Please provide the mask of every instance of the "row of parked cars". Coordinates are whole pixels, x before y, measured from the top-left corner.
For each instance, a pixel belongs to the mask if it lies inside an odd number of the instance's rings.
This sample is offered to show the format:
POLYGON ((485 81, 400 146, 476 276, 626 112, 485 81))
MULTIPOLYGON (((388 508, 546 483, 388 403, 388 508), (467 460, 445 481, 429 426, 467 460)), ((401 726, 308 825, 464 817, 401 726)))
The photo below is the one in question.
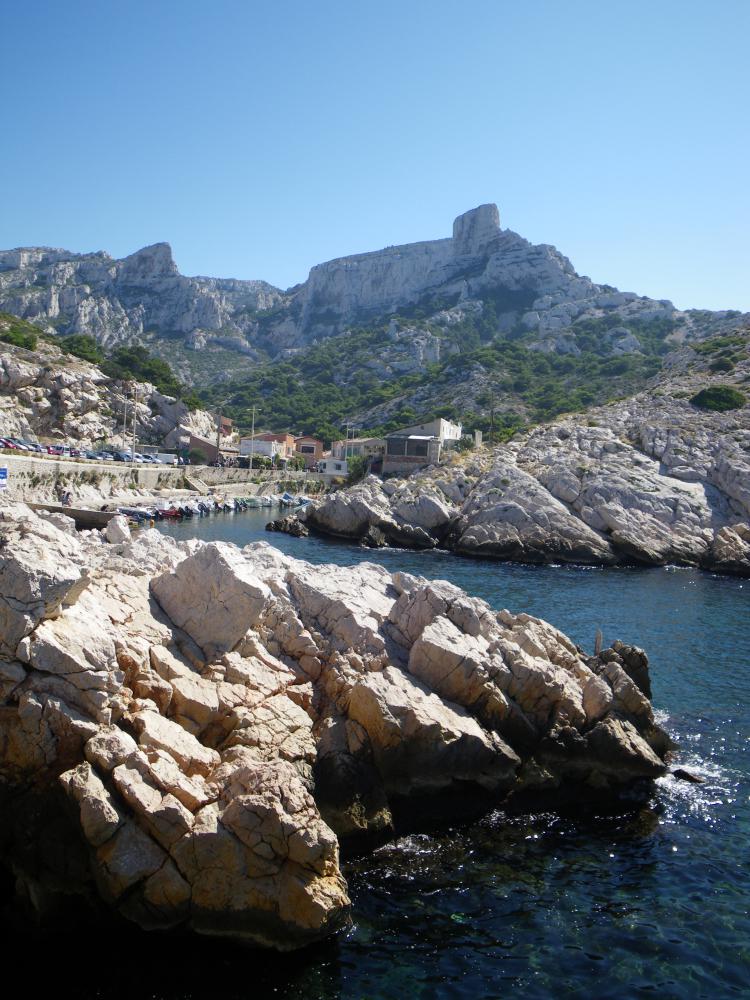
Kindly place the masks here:
MULTIPOLYGON (((43 445, 18 438, 8 437, 0 437, 0 448, 51 455, 58 457, 72 457, 100 461, 132 462, 133 457, 130 451, 93 451, 60 444, 43 445)), ((165 464, 162 460, 152 455, 145 455, 135 452, 135 461, 139 463, 154 464, 165 464)))

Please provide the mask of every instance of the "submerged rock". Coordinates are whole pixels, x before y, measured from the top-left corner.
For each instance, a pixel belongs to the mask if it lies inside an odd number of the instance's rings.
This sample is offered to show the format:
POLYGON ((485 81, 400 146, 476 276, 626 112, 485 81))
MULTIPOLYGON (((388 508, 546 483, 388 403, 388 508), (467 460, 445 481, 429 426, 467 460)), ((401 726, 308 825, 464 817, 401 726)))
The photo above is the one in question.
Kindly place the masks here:
POLYGON ((49 871, 47 895, 86 894, 145 928, 182 927, 280 949, 296 948, 332 933, 347 921, 349 901, 339 866, 339 837, 378 842, 393 832, 395 815, 437 805, 446 821, 459 798, 495 806, 527 791, 600 795, 665 773, 666 738, 653 721, 645 653, 622 643, 589 659, 564 635, 538 618, 493 609, 446 582, 431 582, 366 563, 355 567, 313 566, 259 543, 240 549, 223 543, 177 543, 147 531, 127 545, 106 546, 66 533, 18 505, 2 507, 6 541, 2 601, 5 625, 0 677, 4 726, 0 735, 0 781, 7 794, 31 789, 65 820, 66 852, 78 865, 48 855, 41 835, 14 858, 16 878, 30 898, 40 898, 38 870, 49 871), (69 811, 61 811, 54 789, 62 789, 69 811))
POLYGON ((286 533, 294 537, 306 537, 309 533, 307 527, 293 515, 288 515, 268 522, 265 527, 265 531, 286 533))

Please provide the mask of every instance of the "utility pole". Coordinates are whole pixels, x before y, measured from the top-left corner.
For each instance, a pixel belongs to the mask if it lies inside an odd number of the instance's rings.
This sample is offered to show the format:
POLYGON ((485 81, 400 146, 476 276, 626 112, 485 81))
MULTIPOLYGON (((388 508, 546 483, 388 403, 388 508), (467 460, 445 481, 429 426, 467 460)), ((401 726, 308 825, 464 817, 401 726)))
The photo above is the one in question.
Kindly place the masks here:
POLYGON ((133 382, 133 392, 134 396, 133 411, 132 440, 132 445, 131 460, 134 465, 137 458, 135 458, 136 452, 136 428, 137 414, 138 392, 138 382, 133 382))
POLYGON ((124 407, 123 412, 122 435, 122 445, 123 451, 126 446, 127 418, 128 404, 128 396, 129 388, 127 383, 124 383, 124 407))
POLYGON ((256 406, 253 404, 252 411, 252 419, 251 442, 250 465, 250 469, 253 470, 254 454, 254 435, 256 406))

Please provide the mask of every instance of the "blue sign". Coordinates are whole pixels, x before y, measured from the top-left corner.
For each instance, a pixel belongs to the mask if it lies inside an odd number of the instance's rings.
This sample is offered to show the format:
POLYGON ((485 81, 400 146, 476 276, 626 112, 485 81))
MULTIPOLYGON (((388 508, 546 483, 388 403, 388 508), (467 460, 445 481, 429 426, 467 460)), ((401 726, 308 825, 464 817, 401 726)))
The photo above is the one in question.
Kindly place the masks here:
POLYGON ((8 483, 8 470, 6 466, 0 466, 0 490, 4 490, 7 489, 8 483))

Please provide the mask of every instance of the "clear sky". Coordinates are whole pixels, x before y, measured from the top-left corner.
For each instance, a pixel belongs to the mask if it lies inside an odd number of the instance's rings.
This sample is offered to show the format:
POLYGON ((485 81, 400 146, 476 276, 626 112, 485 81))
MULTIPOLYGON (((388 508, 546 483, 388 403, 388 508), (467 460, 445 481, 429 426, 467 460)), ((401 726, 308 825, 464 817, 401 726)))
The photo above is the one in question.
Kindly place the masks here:
POLYGON ((211 0, 37 0, 33 4, 5 2, 0 16, 2 111, 0 122, 0 248, 49 244, 79 251, 103 249, 118 257, 156 241, 169 241, 182 273, 265 279, 284 288, 303 280, 312 264, 345 254, 449 235, 454 216, 482 202, 498 202, 502 223, 534 242, 553 243, 592 279, 692 307, 750 309, 750 58, 750 0, 372 0, 211 0))

